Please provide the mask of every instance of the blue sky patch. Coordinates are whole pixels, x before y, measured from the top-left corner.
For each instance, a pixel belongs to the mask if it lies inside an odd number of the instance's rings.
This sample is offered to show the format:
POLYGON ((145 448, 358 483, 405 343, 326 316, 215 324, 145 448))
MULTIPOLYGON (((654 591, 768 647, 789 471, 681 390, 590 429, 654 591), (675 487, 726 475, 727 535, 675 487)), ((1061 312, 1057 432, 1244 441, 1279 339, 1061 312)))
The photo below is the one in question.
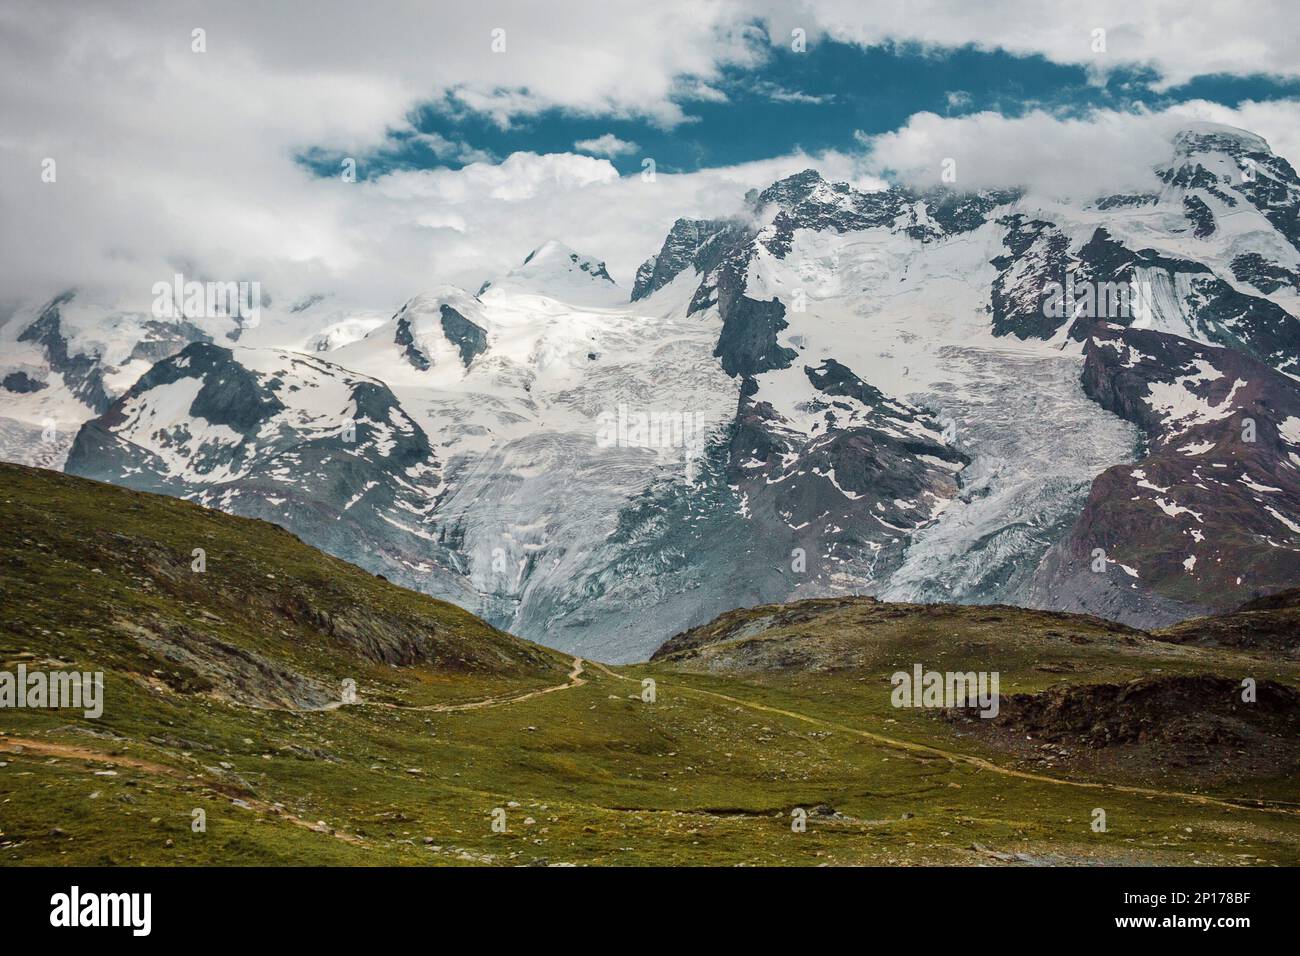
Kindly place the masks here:
MULTIPOLYGON (((1180 86, 1157 93, 1155 71, 1136 69, 1111 71, 1103 84, 1091 81, 1084 67, 1053 63, 1040 56, 1020 56, 968 47, 935 51, 905 44, 870 48, 824 40, 803 53, 777 48, 760 69, 729 69, 712 87, 726 95, 726 102, 685 92, 677 101, 691 120, 667 130, 639 117, 586 116, 558 109, 516 119, 504 129, 485 114, 472 112, 449 96, 423 104, 411 117, 412 130, 394 131, 383 148, 358 160, 358 179, 372 179, 394 169, 459 168, 473 161, 498 161, 519 150, 540 153, 576 152, 575 143, 611 134, 638 148, 609 158, 622 175, 640 170, 643 159, 651 156, 661 172, 686 172, 785 155, 799 148, 812 154, 829 149, 854 150, 856 130, 870 135, 896 130, 918 111, 953 116, 989 110, 1013 117, 1038 107, 1062 115, 1082 114, 1093 108, 1158 110, 1187 100, 1204 99, 1234 107, 1245 101, 1300 97, 1300 80, 1282 80, 1267 76, 1202 76, 1180 86)), ((298 160, 324 177, 338 174, 343 153, 322 144, 301 154, 298 160)))

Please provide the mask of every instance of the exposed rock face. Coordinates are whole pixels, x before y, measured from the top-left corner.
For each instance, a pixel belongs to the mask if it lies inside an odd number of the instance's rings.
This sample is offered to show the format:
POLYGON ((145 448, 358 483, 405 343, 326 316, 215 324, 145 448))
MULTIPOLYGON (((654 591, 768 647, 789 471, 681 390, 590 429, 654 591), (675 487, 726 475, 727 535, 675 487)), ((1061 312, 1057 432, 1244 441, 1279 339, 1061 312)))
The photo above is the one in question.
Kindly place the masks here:
POLYGON ((1196 238, 1201 239, 1207 238, 1215 233, 1216 227, 1213 214, 1205 202, 1198 197, 1190 195, 1183 198, 1184 213, 1193 227, 1193 233, 1196 238))
POLYGON ((1185 160, 1166 174, 1167 181, 1177 184, 1187 183, 1201 186, 1213 192, 1232 206, 1236 202, 1222 189, 1225 185, 1260 211, 1279 233, 1300 250, 1300 179, 1288 160, 1274 154, 1263 139, 1241 131, 1187 131, 1180 134, 1175 143, 1185 160), (1201 153, 1220 154, 1231 158, 1237 167, 1235 176, 1219 177, 1209 171, 1194 158, 1201 153))
POLYGON ((721 254, 739 237, 746 233, 746 227, 738 222, 726 220, 700 220, 678 219, 671 228, 658 254, 648 259, 638 268, 631 295, 631 301, 640 300, 664 287, 689 267, 698 273, 709 274, 719 263, 721 254))
POLYGON ((827 183, 816 170, 809 169, 774 184, 758 195, 757 207, 776 206, 779 210, 761 237, 764 247, 779 259, 788 254, 795 229, 831 230, 842 233, 878 228, 888 228, 917 241, 928 242, 969 232, 982 226, 991 210, 1015 201, 1019 193, 995 190, 971 194, 940 188, 922 194, 897 186, 878 192, 861 192, 844 183, 827 183))
POLYGON ((1009 252, 992 260, 992 265, 999 270, 991 289, 992 327, 996 335, 1014 335, 1020 339, 1032 338, 1049 339, 1069 320, 1068 316, 1051 316, 1044 307, 1045 287, 1050 283, 1064 283, 1067 278, 1067 265, 1070 261, 1068 236, 1050 222, 1014 214, 998 221, 1008 229, 1002 241, 1009 252))
POLYGON ((777 343, 777 335, 790 325, 784 320, 785 306, 776 297, 767 302, 728 292, 719 297, 719 305, 725 316, 721 335, 713 354, 720 359, 723 368, 728 374, 748 376, 775 369, 787 368, 798 353, 777 343))
POLYGON ((1230 609, 1255 594, 1293 586, 1300 550, 1300 394, 1294 381, 1236 350, 1208 346, 1156 331, 1108 326, 1095 329, 1085 348, 1084 388, 1103 407, 1141 427, 1148 451, 1138 463, 1108 468, 1094 483, 1083 513, 1067 538, 1051 553, 1035 584, 1033 599, 1041 605, 1101 613, 1135 623, 1166 624, 1199 612, 1230 609))
POLYGON ((1102 211, 1158 205, 1160 201, 1159 194, 1143 193, 1122 193, 1100 198, 1095 204, 1095 208, 1102 211))
POLYGON ((1202 263, 1169 257, 1149 249, 1134 252, 1115 240, 1101 227, 1079 251, 1078 280, 1129 290, 1129 307, 1106 315, 1083 316, 1071 328, 1072 335, 1082 341, 1097 318, 1117 324, 1174 331, 1206 341, 1239 349, 1285 372, 1300 372, 1300 320, 1273 301, 1239 291, 1202 263))
POLYGON ((19 342, 30 342, 42 348, 50 369, 59 373, 75 397, 97 412, 102 412, 108 405, 109 401, 104 382, 104 371, 93 356, 71 352, 61 327, 61 308, 72 300, 76 293, 68 291, 55 298, 42 310, 38 318, 19 335, 19 342))
MULTIPOLYGON (((487 351, 489 346, 488 334, 482 323, 483 305, 480 299, 452 286, 445 286, 415 297, 404 304, 391 320, 391 336, 405 362, 418 371, 428 371, 439 363, 453 361, 468 370, 474 359, 487 351)), ((347 356, 352 351, 345 348, 340 355, 347 356)))
POLYGON ((396 326, 394 336, 394 342, 401 347, 406 360, 415 368, 421 371, 427 371, 430 367, 430 361, 416 345, 412 329, 412 319, 400 313, 396 319, 396 326))
POLYGON ((967 709, 949 711, 944 715, 962 729, 1022 758, 1080 772, 1115 771, 1138 779, 1158 773, 1161 778, 1224 782, 1235 779, 1276 777, 1279 767, 1292 766, 1300 752, 1300 695, 1293 688, 1273 681, 1259 681, 1253 702, 1243 702, 1241 682, 1236 676, 1205 675, 1145 677, 1122 684, 1092 684, 1055 687, 1041 693, 1003 695, 999 715, 986 721, 967 709))
POLYGON ((1232 275, 1240 282, 1248 283, 1266 295, 1287 287, 1300 291, 1300 273, 1281 266, 1257 253, 1245 253, 1234 258, 1231 263, 1232 275))
POLYGON ((486 330, 463 316, 450 305, 445 303, 440 306, 441 324, 444 334, 458 349, 462 361, 468 369, 474 358, 487 350, 488 343, 486 330))
POLYGON ((0 383, 8 391, 22 394, 35 392, 47 387, 45 382, 33 378, 24 371, 17 371, 6 375, 0 383))
POLYGON ((1248 726, 1259 720, 1269 732, 1288 727, 1293 735, 1300 726, 1300 695, 1294 689, 1270 681, 1261 685, 1257 706, 1241 701, 1240 681, 1232 678, 1198 676, 1150 678, 1125 685, 1094 685, 1053 689, 1040 694, 1021 694, 1005 696, 998 721, 1039 738, 1055 742, 1067 741, 1086 747, 1115 747, 1130 744, 1166 745, 1171 750, 1193 743, 1245 744, 1231 728, 1232 723, 1248 726), (1206 721, 1210 714, 1223 719, 1206 721))
POLYGON ((744 513, 773 541, 789 540, 793 553, 812 554, 819 569, 840 561, 863 562, 882 574, 900 559, 908 530, 930 522, 958 491, 957 474, 969 460, 944 440, 940 423, 923 411, 887 397, 835 361, 829 359, 817 368, 805 367, 805 375, 820 395, 806 409, 819 417, 824 427, 795 427, 767 403, 743 397, 730 447, 729 482, 742 492, 744 513))
MULTIPOLYGON (((87 423, 76 437, 66 468, 69 473, 114 482, 136 489, 178 495, 231 512, 289 525, 306 541, 397 581, 428 584, 442 562, 453 565, 448 550, 438 542, 427 519, 439 495, 440 466, 422 429, 405 414, 387 386, 306 355, 225 348, 195 343, 173 358, 159 363, 100 417, 87 423)), ((449 574, 442 588, 452 593, 463 590, 449 574)))

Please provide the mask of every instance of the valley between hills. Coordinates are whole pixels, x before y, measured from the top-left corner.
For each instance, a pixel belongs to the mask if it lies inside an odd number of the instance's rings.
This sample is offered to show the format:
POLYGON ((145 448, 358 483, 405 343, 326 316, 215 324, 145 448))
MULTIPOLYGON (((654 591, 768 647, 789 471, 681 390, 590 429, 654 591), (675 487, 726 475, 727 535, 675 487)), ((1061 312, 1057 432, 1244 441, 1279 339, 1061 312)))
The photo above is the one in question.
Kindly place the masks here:
POLYGON ((96 720, 70 709, 0 709, 0 865, 987 865, 1086 864, 1294 865, 1300 861, 1300 594, 1284 591, 1229 613, 1150 633, 1090 616, 1007 607, 888 603, 862 597, 835 597, 732 611, 667 641, 648 662, 614 667, 520 640, 447 603, 413 592, 310 547, 280 527, 169 498, 28 467, 0 464, 0 669, 103 671, 103 714, 96 720), (984 721, 963 711, 892 707, 889 675, 917 664, 937 670, 997 670, 1001 680, 1000 716, 984 721), (1256 700, 1241 701, 1243 679, 1255 681, 1256 700))

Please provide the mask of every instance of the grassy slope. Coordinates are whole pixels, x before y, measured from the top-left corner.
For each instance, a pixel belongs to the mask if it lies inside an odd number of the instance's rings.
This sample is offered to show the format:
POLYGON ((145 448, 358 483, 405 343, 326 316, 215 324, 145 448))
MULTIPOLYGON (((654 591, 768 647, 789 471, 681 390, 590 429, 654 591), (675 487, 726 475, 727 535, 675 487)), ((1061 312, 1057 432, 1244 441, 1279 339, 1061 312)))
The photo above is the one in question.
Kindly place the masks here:
MULTIPOLYGON (((805 619, 796 632, 866 658, 831 671, 720 671, 682 660, 612 670, 589 665, 580 686, 493 707, 453 712, 404 710, 374 705, 310 712, 242 706, 149 652, 119 619, 160 632, 184 625, 327 684, 354 675, 364 700, 418 703, 469 699, 564 683, 568 660, 498 633, 465 613, 394 587, 310 550, 282 531, 164 499, 31 470, 3 467, 0 570, 6 614, 0 629, 0 667, 24 657, 55 658, 107 671, 108 704, 98 722, 68 712, 0 710, 0 858, 0 864, 33 863, 654 863, 988 863, 1009 852, 1062 861, 1293 863, 1300 861, 1300 822, 1295 815, 1012 777, 914 745, 980 756, 979 746, 923 712, 894 711, 881 678, 899 662, 969 662, 974 644, 1004 671, 1004 692, 1151 671, 1273 667, 1230 651, 1152 643, 1098 624, 1072 622, 1029 630, 1008 610, 978 609, 968 629, 906 613, 868 627, 850 617, 805 619), (420 661, 396 667, 377 661, 361 624, 343 636, 318 626, 359 605, 393 647, 418 624, 440 635, 420 661), (831 804, 839 815, 811 817, 807 833, 790 832, 790 809, 831 804), (207 575, 190 575, 188 554, 197 545, 208 549, 207 575), (1088 814, 1099 805, 1109 812, 1109 832, 1092 833, 1088 814), (643 675, 659 682, 655 704, 638 699, 643 675), (493 833, 490 812, 506 808, 508 832, 493 833), (195 807, 207 811, 207 833, 190 830, 195 807), (329 616, 306 614, 285 590, 329 616)), ((1221 795, 1295 799, 1294 773, 1221 795)), ((1277 664, 1267 676, 1295 682, 1294 670, 1277 664)))
POLYGON ((567 672, 567 658, 494 629, 455 606, 403 589, 310 547, 276 525, 230 516, 177 500, 48 472, 0 463, 0 587, 6 610, 0 652, 13 656, 25 650, 102 670, 138 675, 169 691, 207 691, 254 704, 289 703, 301 683, 337 699, 343 678, 355 679, 363 696, 426 702, 459 695, 458 685, 468 681, 477 695, 483 681, 528 685, 550 682, 567 672), (206 571, 195 573, 191 556, 197 547, 206 551, 206 571), (396 671, 389 664, 430 666, 396 671))
POLYGON ((1300 660, 1300 589, 1291 589, 1247 602, 1234 613, 1192 619, 1152 633, 1156 638, 1174 643, 1264 651, 1276 656, 1300 660))

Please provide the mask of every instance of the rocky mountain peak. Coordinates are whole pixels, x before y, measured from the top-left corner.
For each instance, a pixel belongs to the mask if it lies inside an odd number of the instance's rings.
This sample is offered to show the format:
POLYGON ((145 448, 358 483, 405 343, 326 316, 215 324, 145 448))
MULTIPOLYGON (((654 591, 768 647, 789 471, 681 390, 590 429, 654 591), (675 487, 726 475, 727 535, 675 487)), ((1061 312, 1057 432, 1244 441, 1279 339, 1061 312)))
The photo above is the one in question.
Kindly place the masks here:
POLYGON ((423 371, 440 362, 449 350, 454 351, 462 365, 468 369, 476 356, 488 349, 487 322, 482 301, 456 286, 444 285, 410 299, 394 317, 391 333, 394 342, 403 348, 404 355, 413 367, 423 371))
POLYGON ((694 268, 695 273, 707 273, 714 269, 735 240, 750 234, 748 227, 739 220, 698 220, 679 218, 674 223, 664 241, 658 254, 647 259, 638 269, 631 296, 632 301, 643 299, 669 283, 689 266, 694 268))
POLYGON ((1175 157, 1186 157, 1209 152, 1223 152, 1235 156, 1241 156, 1250 153, 1263 153, 1272 154, 1272 150, 1264 138, 1248 131, 1226 125, 1206 122, 1190 124, 1175 135, 1173 141, 1175 157))
POLYGON ((772 204, 789 209, 821 192, 828 190, 845 193, 849 191, 848 185, 844 183, 830 185, 816 169, 809 168, 779 180, 766 188, 758 195, 757 204, 761 206, 772 204))

